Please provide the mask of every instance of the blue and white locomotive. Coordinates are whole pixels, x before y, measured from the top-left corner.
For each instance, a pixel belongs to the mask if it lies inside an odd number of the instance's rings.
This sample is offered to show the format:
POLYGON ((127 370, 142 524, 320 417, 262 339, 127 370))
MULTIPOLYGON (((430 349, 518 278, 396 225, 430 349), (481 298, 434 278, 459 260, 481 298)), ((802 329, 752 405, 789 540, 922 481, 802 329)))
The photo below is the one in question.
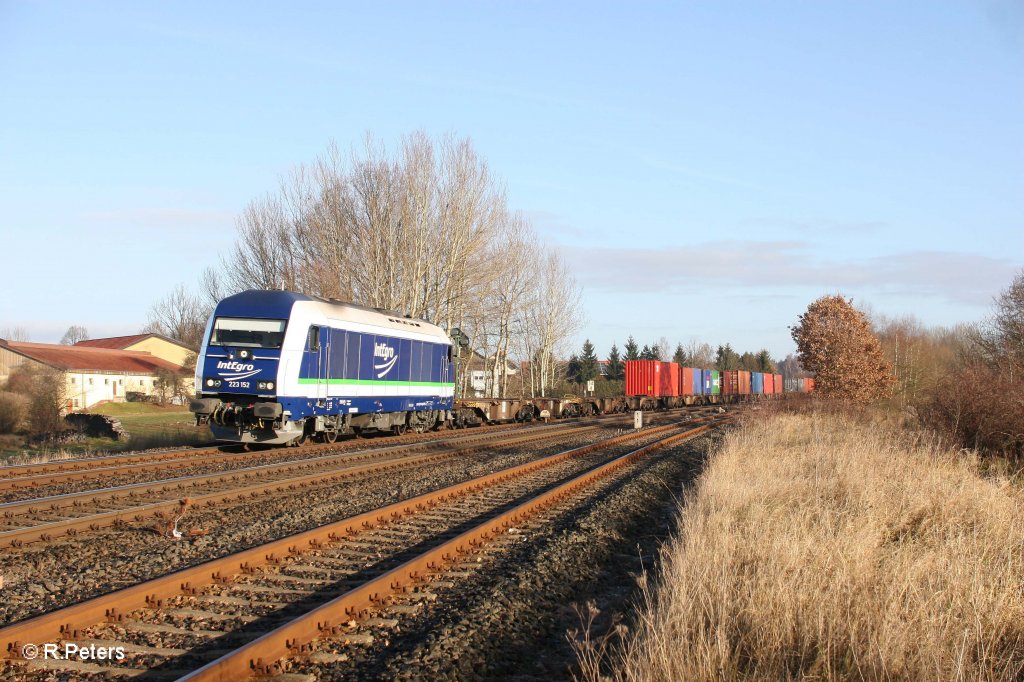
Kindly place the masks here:
POLYGON ((189 404, 199 423, 209 423, 215 438, 246 443, 297 444, 311 437, 331 443, 339 436, 365 430, 422 431, 445 424, 451 417, 454 392, 451 339, 438 325, 376 309, 284 291, 246 291, 221 300, 210 319, 196 365, 196 399, 189 404))

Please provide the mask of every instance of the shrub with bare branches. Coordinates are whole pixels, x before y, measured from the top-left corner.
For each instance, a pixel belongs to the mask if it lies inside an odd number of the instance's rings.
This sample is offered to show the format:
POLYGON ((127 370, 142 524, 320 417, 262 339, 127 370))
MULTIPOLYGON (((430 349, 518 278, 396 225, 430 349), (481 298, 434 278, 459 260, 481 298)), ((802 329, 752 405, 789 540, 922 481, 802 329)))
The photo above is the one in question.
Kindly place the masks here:
POLYGON ((28 399, 24 396, 20 394, 8 391, 4 391, 0 393, 0 434, 7 434, 17 432, 23 425, 27 416, 28 406, 28 399))
POLYGON ((8 377, 7 390, 23 397, 27 405, 28 431, 34 435, 57 432, 64 429, 62 414, 65 407, 65 381, 63 373, 53 368, 36 366, 21 366, 8 377))
POLYGON ((984 324, 960 334, 956 348, 958 355, 954 364, 915 405, 923 424, 949 436, 961 444, 984 452, 1019 457, 1024 456, 1024 271, 996 298, 992 316, 984 324))

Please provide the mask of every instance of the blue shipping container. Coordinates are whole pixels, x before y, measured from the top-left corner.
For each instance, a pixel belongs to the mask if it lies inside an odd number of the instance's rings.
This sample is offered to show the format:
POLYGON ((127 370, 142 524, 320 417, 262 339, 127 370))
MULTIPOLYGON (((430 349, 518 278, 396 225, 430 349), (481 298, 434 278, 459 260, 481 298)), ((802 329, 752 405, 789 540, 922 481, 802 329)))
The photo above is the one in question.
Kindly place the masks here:
POLYGON ((751 375, 751 394, 764 394, 764 377, 763 373, 757 372, 753 372, 751 375))
POLYGON ((693 391, 695 395, 701 395, 706 394, 704 387, 703 369, 695 368, 685 368, 684 371, 692 372, 693 382, 693 391))

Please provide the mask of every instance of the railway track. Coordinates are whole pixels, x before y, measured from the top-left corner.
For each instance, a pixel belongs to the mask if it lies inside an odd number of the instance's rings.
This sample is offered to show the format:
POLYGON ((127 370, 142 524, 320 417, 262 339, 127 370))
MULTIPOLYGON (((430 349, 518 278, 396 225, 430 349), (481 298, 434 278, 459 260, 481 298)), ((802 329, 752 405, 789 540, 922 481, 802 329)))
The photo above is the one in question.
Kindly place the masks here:
MULTIPOLYGON (((309 444, 296 448, 280 448, 249 451, 235 445, 143 453, 136 453, 0 467, 0 493, 12 491, 29 492, 49 485, 125 476, 142 476, 193 465, 206 466, 250 461, 257 457, 297 459, 323 452, 343 452, 374 447, 376 439, 360 439, 343 440, 332 444, 309 444)), ((386 440, 404 443, 437 441, 450 437, 452 432, 429 432, 425 433, 408 433, 398 437, 389 436, 386 440)), ((474 431, 499 432, 522 428, 524 424, 500 424, 479 427, 474 431)))
MULTIPOLYGON (((296 460, 324 453, 348 452, 378 447, 379 442, 394 443, 420 443, 448 440, 461 431, 438 431, 377 438, 358 438, 331 443, 308 444, 295 448, 280 448, 249 450, 233 445, 143 453, 133 453, 20 465, 0 466, 0 496, 6 496, 8 501, 13 501, 22 493, 30 493, 49 486, 125 477, 140 478, 190 466, 208 467, 262 459, 296 460)), ((518 430, 574 423, 581 423, 582 419, 568 419, 544 425, 538 422, 497 424, 475 427, 466 433, 501 433, 518 430)), ((590 417, 587 421, 599 422, 624 419, 620 413, 590 417)), ((668 415, 686 411, 698 412, 709 409, 704 406, 664 412, 668 415)))
POLYGON ((58 668, 74 673, 131 676, 147 672, 147 677, 234 680, 256 673, 273 674, 285 670, 284 658, 311 655, 314 640, 350 636, 350 623, 372 620, 374 610, 390 604, 390 613, 401 612, 402 600, 431 591, 431 578, 484 545, 507 536, 506 531, 578 494, 593 484, 655 449, 692 437, 714 426, 713 420, 695 428, 671 424, 602 441, 441 489, 238 553, 0 629, 0 645, 10 659, 7 674, 51 673, 58 668), (102 663, 18 660, 25 644, 65 643, 120 648, 125 660, 102 663), (637 450, 628 443, 658 437, 637 450))
POLYGON ((507 430, 493 430, 419 442, 394 444, 359 453, 338 453, 214 473, 168 479, 17 501, 0 504, 0 548, 17 547, 34 542, 45 542, 122 523, 139 523, 150 521, 169 523, 184 512, 185 500, 194 508, 216 506, 272 494, 293 494, 311 486, 321 486, 338 480, 380 475, 436 463, 492 446, 500 438, 502 447, 541 442, 559 438, 570 432, 579 433, 624 421, 622 416, 597 423, 581 422, 559 423, 525 430, 510 436, 507 430))

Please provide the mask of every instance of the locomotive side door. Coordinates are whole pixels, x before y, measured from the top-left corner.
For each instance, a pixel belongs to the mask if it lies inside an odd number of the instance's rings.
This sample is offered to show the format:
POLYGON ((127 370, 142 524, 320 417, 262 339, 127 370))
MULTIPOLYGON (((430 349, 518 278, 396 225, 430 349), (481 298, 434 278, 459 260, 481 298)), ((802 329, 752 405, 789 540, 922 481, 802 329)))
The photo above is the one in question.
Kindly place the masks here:
POLYGON ((315 398, 319 402, 323 401, 328 395, 328 385, 330 374, 330 327, 313 325, 309 329, 305 351, 304 365, 306 369, 306 375, 316 380, 315 398))
POLYGON ((320 343, 318 363, 318 369, 317 398, 318 402, 326 399, 329 393, 331 335, 331 331, 330 327, 324 326, 320 328, 320 343))

